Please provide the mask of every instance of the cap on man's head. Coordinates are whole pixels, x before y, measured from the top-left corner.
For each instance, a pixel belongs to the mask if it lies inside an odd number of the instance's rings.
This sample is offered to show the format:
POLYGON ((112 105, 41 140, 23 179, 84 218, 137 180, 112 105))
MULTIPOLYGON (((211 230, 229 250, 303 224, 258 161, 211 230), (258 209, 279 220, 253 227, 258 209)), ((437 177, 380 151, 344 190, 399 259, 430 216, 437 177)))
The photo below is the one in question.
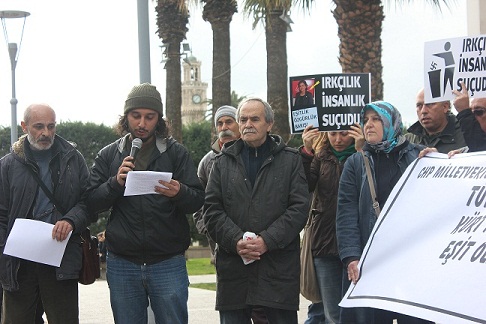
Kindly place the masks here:
POLYGON ((159 92, 156 87, 148 83, 144 83, 133 87, 127 97, 125 103, 124 112, 127 113, 131 110, 139 108, 144 108, 153 110, 157 112, 163 117, 163 105, 161 100, 161 96, 159 92))
POLYGON ((232 118, 236 120, 236 113, 237 109, 231 106, 226 105, 219 107, 216 112, 214 119, 215 127, 217 127, 217 122, 221 117, 226 116, 232 117, 232 118))

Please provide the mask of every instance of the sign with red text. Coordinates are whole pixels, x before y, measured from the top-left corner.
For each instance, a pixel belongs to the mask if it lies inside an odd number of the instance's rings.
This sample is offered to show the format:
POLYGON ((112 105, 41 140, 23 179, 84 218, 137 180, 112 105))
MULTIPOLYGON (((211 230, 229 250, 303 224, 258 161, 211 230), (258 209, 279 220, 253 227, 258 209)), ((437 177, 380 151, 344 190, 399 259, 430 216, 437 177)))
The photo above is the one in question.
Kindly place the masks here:
POLYGON ((350 129, 350 126, 360 122, 360 112, 364 105, 370 102, 371 94, 371 77, 369 73, 325 74, 300 76, 290 77, 289 104, 290 110, 289 114, 291 133, 301 133, 310 124, 322 131, 341 131, 350 129))
POLYGON ((486 152, 458 154, 449 160, 445 154, 434 153, 412 163, 394 188, 385 205, 361 257, 360 264, 360 280, 348 290, 340 305, 344 307, 371 307, 390 310, 440 323, 486 323, 486 314, 485 299, 486 283, 483 279, 486 267, 486 152))

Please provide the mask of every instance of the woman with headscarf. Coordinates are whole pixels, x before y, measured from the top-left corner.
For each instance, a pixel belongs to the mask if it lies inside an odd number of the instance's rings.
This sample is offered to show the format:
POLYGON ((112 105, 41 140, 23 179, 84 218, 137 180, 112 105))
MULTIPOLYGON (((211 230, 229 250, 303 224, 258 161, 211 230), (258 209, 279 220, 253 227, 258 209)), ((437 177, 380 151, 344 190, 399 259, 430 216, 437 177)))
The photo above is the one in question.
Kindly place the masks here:
POLYGON ((338 254, 336 236, 336 211, 339 180, 346 159, 363 146, 364 140, 360 127, 357 123, 348 131, 319 132, 317 128, 313 128, 310 124, 302 133, 303 145, 300 149, 304 168, 308 182, 309 191, 314 193, 312 212, 309 217, 312 217, 313 229, 311 238, 311 247, 317 280, 319 284, 319 289, 322 299, 321 303, 311 305, 308 310, 308 317, 305 324, 324 323, 339 323, 339 303, 341 299, 341 286, 343 270, 343 266, 338 254))
MULTIPOLYGON (((377 202, 382 209, 393 188, 409 164, 416 159, 424 146, 410 143, 402 134, 402 124, 400 112, 388 102, 378 101, 365 105, 361 112, 361 123, 365 140, 363 151, 370 163, 372 179, 368 179, 362 154, 353 154, 346 162, 340 180, 336 224, 339 255, 345 266, 345 272, 343 276, 343 294, 345 293, 351 282, 356 283, 359 278, 358 262, 377 219, 373 204, 368 181, 374 181, 377 202)), ((385 324, 390 323, 396 318, 400 324, 431 323, 424 320, 405 315, 379 309, 367 308, 341 308, 341 323, 385 324)))

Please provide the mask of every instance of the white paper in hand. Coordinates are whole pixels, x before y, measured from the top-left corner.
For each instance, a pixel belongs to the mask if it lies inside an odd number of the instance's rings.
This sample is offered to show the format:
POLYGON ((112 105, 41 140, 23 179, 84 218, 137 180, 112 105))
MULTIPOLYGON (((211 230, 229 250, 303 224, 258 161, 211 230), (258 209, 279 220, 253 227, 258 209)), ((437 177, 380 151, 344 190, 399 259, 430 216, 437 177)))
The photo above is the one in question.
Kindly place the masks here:
POLYGON ((155 191, 155 186, 165 187, 157 181, 162 180, 170 183, 172 177, 172 173, 168 172, 142 171, 129 171, 126 180, 124 196, 128 196, 150 194, 157 194, 155 191))
MULTIPOLYGON (((243 240, 251 240, 256 238, 257 237, 255 233, 251 232, 245 232, 243 236, 243 240)), ((243 261, 244 264, 247 265, 254 262, 256 260, 250 259, 246 259, 248 258, 241 257, 243 261)))
POLYGON ((58 267, 60 266, 65 249, 72 232, 70 232, 64 241, 60 242, 52 238, 52 230, 54 225, 40 221, 29 219, 16 219, 12 229, 7 239, 4 251, 4 254, 9 255, 23 259, 58 267))

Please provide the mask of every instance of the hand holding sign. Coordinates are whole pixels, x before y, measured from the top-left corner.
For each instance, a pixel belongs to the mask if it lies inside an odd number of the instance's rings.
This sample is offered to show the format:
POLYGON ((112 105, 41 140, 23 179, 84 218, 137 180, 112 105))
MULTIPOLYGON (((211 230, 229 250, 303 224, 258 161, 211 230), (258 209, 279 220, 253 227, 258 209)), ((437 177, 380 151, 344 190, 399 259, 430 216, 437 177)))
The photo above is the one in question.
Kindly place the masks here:
POLYGON ((319 134, 319 132, 317 128, 313 127, 313 125, 308 125, 304 130, 302 136, 304 147, 307 152, 312 152, 314 141, 318 138, 319 134))

